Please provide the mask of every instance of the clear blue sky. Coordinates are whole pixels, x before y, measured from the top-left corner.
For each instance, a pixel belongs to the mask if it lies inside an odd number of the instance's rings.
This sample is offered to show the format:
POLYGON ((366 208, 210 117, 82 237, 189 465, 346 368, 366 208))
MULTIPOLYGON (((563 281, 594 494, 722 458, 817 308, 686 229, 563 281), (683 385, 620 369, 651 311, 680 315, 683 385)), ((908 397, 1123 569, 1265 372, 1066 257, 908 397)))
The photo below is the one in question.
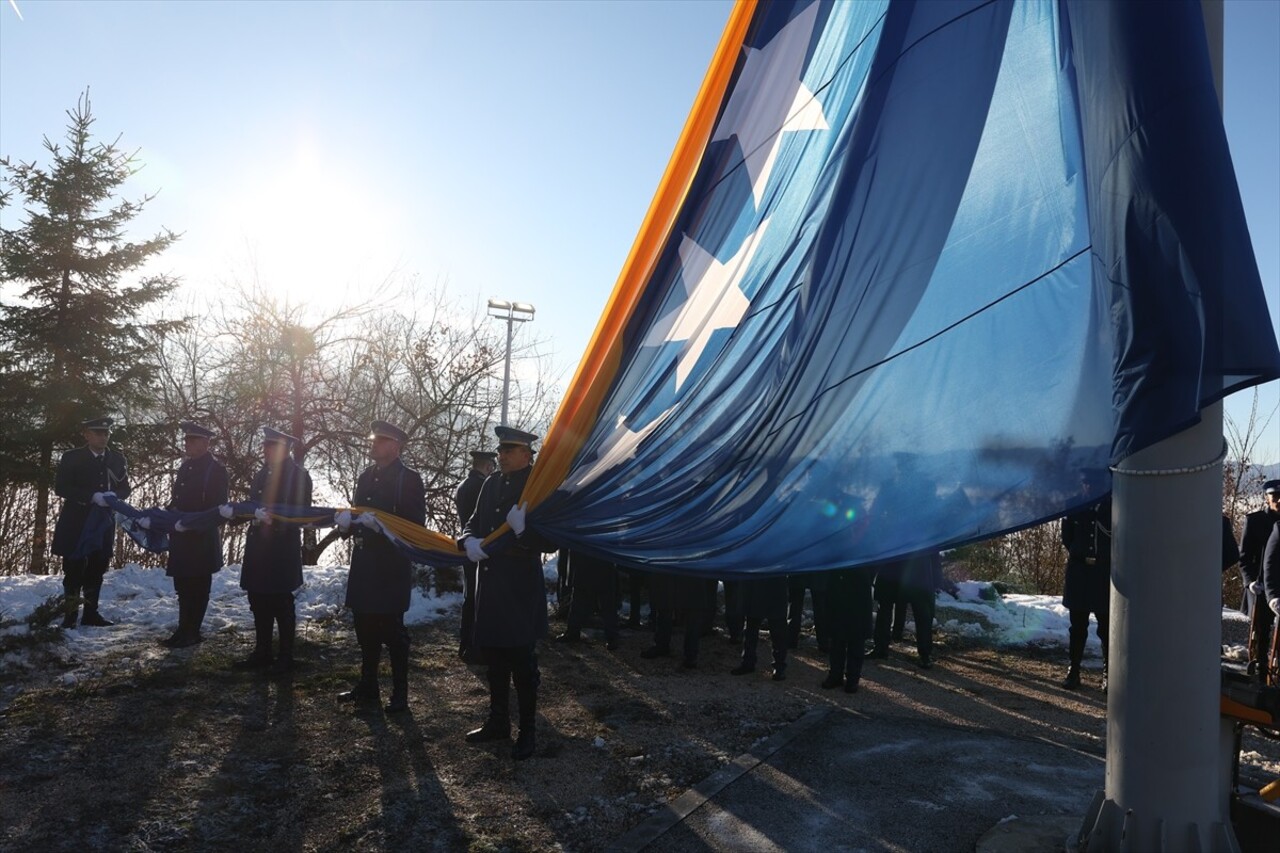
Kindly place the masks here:
MULTIPOLYGON (((730 0, 580 0, 568 2, 39 2, 0 0, 0 154, 45 162, 40 139, 62 137, 66 111, 89 86, 99 134, 137 150, 146 167, 132 182, 132 195, 160 191, 141 224, 151 230, 163 225, 185 234, 159 265, 202 291, 251 277, 300 301, 357 299, 391 274, 444 283, 465 311, 493 296, 536 304, 536 324, 567 384, 630 247, 729 13, 730 0)), ((1275 328, 1280 321, 1280 0, 1230 0, 1226 7, 1226 125, 1275 328)), ((1280 461, 1280 421, 1273 421, 1262 461, 1280 461)), ((1280 391, 1273 382, 1263 394, 1263 409, 1276 406, 1280 391)), ((1247 414, 1233 398, 1227 408, 1239 420, 1247 414)))

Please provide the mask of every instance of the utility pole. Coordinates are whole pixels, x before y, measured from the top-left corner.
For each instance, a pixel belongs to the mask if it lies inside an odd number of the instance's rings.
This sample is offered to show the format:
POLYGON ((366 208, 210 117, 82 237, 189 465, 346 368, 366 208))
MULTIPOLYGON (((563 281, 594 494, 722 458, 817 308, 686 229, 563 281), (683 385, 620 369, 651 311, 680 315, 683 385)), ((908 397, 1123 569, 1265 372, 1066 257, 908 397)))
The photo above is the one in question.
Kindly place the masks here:
POLYGON ((532 321, 535 311, 534 305, 526 303, 505 301, 491 298, 488 302, 489 316, 507 322, 507 335, 503 385, 501 425, 508 426, 510 374, 512 346, 515 323, 532 321))

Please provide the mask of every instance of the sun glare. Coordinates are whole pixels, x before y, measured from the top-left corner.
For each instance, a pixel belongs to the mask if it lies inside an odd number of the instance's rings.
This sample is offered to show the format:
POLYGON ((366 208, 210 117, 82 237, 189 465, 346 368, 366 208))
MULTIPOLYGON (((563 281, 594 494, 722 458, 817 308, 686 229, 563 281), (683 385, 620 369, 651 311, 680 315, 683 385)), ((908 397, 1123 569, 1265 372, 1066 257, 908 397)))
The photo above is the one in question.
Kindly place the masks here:
POLYGON ((328 157, 311 145, 300 148, 290 160, 258 175, 232 192, 220 224, 250 265, 247 271, 265 290, 303 302, 359 301, 361 292, 370 290, 392 273, 406 247, 395 245, 394 218, 372 184, 360 181, 360 172, 351 165, 328 157))

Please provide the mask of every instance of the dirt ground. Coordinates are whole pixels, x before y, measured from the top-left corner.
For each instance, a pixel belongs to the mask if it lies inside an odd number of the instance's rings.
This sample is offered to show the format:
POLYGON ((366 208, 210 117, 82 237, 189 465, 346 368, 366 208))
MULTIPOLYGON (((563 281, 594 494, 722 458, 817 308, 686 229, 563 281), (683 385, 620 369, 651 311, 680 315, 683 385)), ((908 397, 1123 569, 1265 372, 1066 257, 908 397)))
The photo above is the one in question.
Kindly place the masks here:
MULTIPOLYGON (((9 675, 0 714, 0 847, 9 850, 533 850, 594 850, 620 836, 665 803, 817 705, 836 702, 880 719, 927 719, 1051 741, 1097 755, 1104 755, 1105 701, 1092 671, 1079 693, 1058 688, 1064 665, 1062 651, 996 650, 940 636, 937 666, 921 671, 907 644, 898 644, 888 661, 869 662, 858 694, 820 690, 825 664, 809 633, 793 655, 786 682, 771 682, 766 671, 734 678, 737 650, 719 634, 704 639, 698 669, 682 670, 679 657, 643 661, 638 654, 651 640, 645 631, 624 631, 621 649, 610 653, 599 638, 571 646, 549 642, 542 647, 537 755, 515 764, 505 744, 467 745, 461 735, 482 721, 487 705, 483 678, 456 660, 455 622, 414 628, 410 715, 358 714, 334 699, 358 674, 354 640, 314 629, 301 640, 299 669, 289 678, 232 673, 228 664, 249 651, 247 631, 215 635, 193 651, 123 646, 118 657, 68 686, 56 671, 9 675)), ((1251 738, 1245 749, 1280 761, 1276 743, 1251 738)))

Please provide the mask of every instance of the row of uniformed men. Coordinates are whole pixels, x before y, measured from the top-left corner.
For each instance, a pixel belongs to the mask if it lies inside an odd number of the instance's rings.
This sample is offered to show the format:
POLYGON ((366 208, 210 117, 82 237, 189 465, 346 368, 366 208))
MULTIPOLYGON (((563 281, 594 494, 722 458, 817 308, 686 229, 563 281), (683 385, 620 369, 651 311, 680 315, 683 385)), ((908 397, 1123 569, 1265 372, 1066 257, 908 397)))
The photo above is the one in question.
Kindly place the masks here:
MULTIPOLYGON (((535 642, 547 629, 540 553, 555 549, 526 527, 520 497, 530 472, 537 436, 516 428, 496 427, 498 472, 467 488, 475 494, 457 546, 468 554, 469 635, 489 670, 490 712, 484 725, 466 735, 470 743, 510 738, 509 688, 516 685, 520 730, 512 755, 519 760, 533 755, 537 681, 535 642), (513 528, 514 544, 491 556, 484 552, 481 541, 505 522, 513 528)), ((380 701, 377 673, 383 645, 388 649, 392 672, 392 694, 386 709, 390 714, 408 711, 409 634, 402 619, 410 604, 413 566, 368 514, 352 518, 345 510, 334 519, 343 536, 355 539, 344 604, 352 610, 362 659, 360 680, 337 698, 375 707, 380 701)), ((67 607, 63 627, 111 625, 98 611, 98 599, 114 541, 113 529, 105 528, 100 546, 85 558, 74 557, 93 504, 106 506, 108 493, 123 499, 130 493, 125 456, 108 446, 111 419, 99 417, 82 423, 85 446, 66 452, 59 462, 55 492, 65 501, 55 529, 53 553, 62 556, 67 607)), ((285 672, 292 668, 295 627, 294 593, 302 584, 301 529, 262 518, 248 532, 241 575, 255 623, 255 650, 234 667, 285 672), (272 655, 272 636, 279 625, 279 655, 272 655)), ((422 525, 425 521, 425 489, 421 475, 400 460, 407 432, 385 421, 374 421, 369 434, 372 464, 359 475, 351 506, 380 510, 422 525)), ((200 628, 207 608, 212 577, 223 565, 220 529, 172 532, 165 573, 172 577, 179 602, 179 625, 164 644, 177 649, 201 642, 200 628)), ((196 422, 183 422, 185 457, 176 475, 167 509, 194 513, 222 506, 229 517, 227 471, 208 449, 215 433, 196 422)), ((311 505, 312 478, 289 454, 295 438, 268 427, 263 430, 263 466, 254 477, 247 499, 265 504, 311 505)))

